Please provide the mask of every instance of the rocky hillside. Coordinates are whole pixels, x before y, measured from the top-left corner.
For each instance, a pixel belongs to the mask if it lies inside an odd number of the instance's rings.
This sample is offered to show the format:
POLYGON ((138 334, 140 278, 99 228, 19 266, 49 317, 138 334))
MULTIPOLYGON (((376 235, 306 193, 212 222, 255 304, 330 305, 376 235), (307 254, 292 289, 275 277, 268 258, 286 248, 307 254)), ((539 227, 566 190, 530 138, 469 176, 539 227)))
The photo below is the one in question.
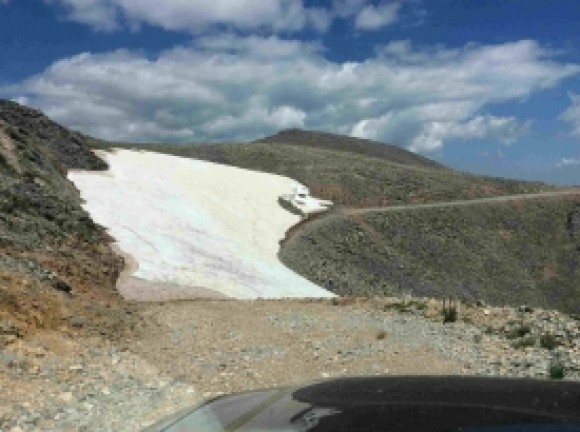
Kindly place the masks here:
POLYGON ((39 328, 55 328, 74 324, 82 326, 88 318, 96 316, 95 310, 107 307, 107 302, 115 302, 117 297, 113 288, 122 263, 111 251, 108 237, 102 228, 94 224, 82 208, 78 191, 66 177, 67 169, 105 169, 106 165, 90 151, 87 145, 88 138, 57 125, 38 111, 7 101, 0 101, 0 343, 39 328))
MULTIPOLYGON (((350 138, 309 132, 295 131, 268 138, 268 142, 259 142, 243 144, 185 145, 120 145, 127 148, 145 149, 185 157, 191 157, 244 168, 288 176, 308 186, 314 195, 348 207, 362 207, 412 203, 445 201, 550 190, 555 188, 546 184, 471 175, 443 168, 433 162, 404 150, 385 145, 384 152, 377 149, 378 144, 350 138), (283 143, 284 139, 292 142, 283 143)), ((94 147, 109 148, 113 144, 96 142, 94 147)))
POLYGON ((458 207, 448 207, 390 212, 378 212, 352 216, 338 215, 320 219, 306 226, 304 230, 287 242, 281 253, 282 261, 302 275, 340 295, 371 295, 412 293, 416 295, 436 297, 451 296, 473 302, 483 300, 498 305, 517 305, 523 303, 580 314, 580 195, 498 203, 489 203, 458 207))

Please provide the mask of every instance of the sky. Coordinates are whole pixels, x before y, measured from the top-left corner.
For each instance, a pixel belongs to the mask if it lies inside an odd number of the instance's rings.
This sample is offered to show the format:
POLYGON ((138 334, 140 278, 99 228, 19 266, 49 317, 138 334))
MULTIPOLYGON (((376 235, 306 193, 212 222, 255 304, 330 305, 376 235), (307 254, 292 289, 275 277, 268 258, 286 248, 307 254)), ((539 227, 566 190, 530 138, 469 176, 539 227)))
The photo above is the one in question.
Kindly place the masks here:
POLYGON ((390 143, 431 158, 462 171, 580 186, 580 0, 211 0, 0 0, 0 97, 41 109, 57 122, 90 135, 115 141, 170 143, 192 143, 248 141, 291 128, 326 131, 390 143))

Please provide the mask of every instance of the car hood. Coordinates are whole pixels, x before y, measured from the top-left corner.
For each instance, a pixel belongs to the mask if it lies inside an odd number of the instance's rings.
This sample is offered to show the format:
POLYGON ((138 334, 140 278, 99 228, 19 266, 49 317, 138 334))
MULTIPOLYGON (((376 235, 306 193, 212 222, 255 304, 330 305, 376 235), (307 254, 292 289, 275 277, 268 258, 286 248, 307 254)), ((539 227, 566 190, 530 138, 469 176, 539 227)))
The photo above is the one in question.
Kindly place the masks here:
POLYGON ((206 402, 200 406, 182 411, 147 429, 148 432, 159 431, 175 432, 194 431, 212 432, 233 431, 275 431, 279 432, 304 431, 326 432, 355 431, 494 431, 580 431, 580 383, 527 379, 452 377, 356 377, 322 381, 299 387, 260 390, 223 396, 206 402))

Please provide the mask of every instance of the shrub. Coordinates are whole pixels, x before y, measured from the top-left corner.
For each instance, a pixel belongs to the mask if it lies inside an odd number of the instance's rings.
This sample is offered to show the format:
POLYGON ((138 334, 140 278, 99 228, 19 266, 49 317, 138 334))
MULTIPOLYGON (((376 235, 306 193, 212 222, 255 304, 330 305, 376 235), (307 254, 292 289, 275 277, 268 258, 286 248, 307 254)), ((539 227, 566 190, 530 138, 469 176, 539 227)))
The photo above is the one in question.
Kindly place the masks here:
POLYGON ((545 349, 552 350, 559 346, 561 344, 560 343, 556 337, 551 334, 543 334, 540 338, 540 346, 545 349))
POLYGON ((443 323, 453 323, 457 321, 458 315, 457 307, 453 305, 454 306, 449 306, 444 308, 443 311, 443 323))
POLYGON ((534 346, 536 343, 536 338, 533 336, 529 335, 529 336, 522 337, 515 340, 511 343, 512 348, 521 349, 534 346))
POLYGON ((415 300, 411 300, 407 301, 402 301, 385 305, 384 307, 384 311, 391 310, 389 309, 394 309, 401 313, 413 312, 418 311, 424 311, 427 307, 427 303, 423 301, 415 300))
POLYGON ((442 311, 443 319, 443 323, 453 323, 457 321, 458 317, 458 301, 455 301, 450 298, 446 299, 444 297, 443 302, 443 307, 442 311))
POLYGON ((387 332, 383 330, 384 331, 379 331, 376 336, 376 339, 379 340, 384 340, 387 336, 387 332))
POLYGON ((462 321, 466 324, 473 324, 474 322, 472 318, 467 316, 464 316, 462 319, 462 321))
POLYGON ((549 365, 548 371, 550 378, 555 379, 563 379, 565 376, 565 369, 564 365, 561 360, 556 360, 549 365))
POLYGON ((488 325, 489 326, 485 326, 484 331, 485 334, 490 335, 495 333, 495 331, 493 327, 488 325))
POLYGON ((513 339, 522 338, 530 333, 531 333, 531 329, 529 325, 525 324, 520 324, 519 326, 509 331, 506 336, 509 339, 513 339))

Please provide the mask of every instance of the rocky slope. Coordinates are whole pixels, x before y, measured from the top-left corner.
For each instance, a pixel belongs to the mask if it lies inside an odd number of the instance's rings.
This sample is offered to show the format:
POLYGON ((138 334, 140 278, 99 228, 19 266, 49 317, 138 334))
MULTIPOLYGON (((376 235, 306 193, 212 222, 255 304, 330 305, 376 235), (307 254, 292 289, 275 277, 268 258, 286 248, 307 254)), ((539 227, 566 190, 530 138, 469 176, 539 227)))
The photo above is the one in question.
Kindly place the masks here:
POLYGON ((78 192, 65 176, 68 169, 105 169, 106 165, 90 151, 87 145, 88 138, 57 125, 38 111, 7 101, 0 101, 0 346, 20 336, 42 329, 83 324, 110 327, 119 324, 98 315, 119 301, 113 286, 123 262, 110 249, 108 236, 80 207, 81 201, 78 192))
POLYGON ((312 380, 348 375, 383 375, 435 374, 512 376, 546 378, 563 373, 565 379, 580 379, 580 320, 553 311, 460 305, 457 322, 442 324, 441 301, 417 298, 347 298, 331 301, 205 301, 143 304, 136 313, 141 319, 136 331, 115 342, 98 336, 80 337, 73 332, 46 332, 22 340, 0 353, 0 429, 10 431, 74 431, 79 430, 136 431, 162 417, 187 406, 222 393, 274 386, 299 384, 312 380))
POLYGON ((572 313, 580 313, 580 237, 578 229, 578 216, 580 212, 580 194, 563 197, 551 197, 455 207, 422 209, 393 212, 377 212, 364 215, 338 215, 315 221, 286 243, 280 254, 283 263, 313 281, 340 295, 371 295, 411 293, 417 295, 435 297, 451 296, 474 302, 481 299, 496 305, 516 305, 522 302, 540 307, 553 308, 572 313))

